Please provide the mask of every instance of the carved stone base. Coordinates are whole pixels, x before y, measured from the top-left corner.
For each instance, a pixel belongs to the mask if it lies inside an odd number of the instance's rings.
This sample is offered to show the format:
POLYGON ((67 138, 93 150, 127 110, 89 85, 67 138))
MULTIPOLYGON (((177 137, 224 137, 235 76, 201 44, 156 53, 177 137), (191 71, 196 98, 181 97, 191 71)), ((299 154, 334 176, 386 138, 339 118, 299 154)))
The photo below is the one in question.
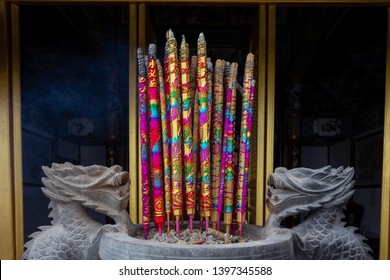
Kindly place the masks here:
POLYGON ((216 245, 206 244, 199 245, 175 244, 160 242, 152 240, 143 240, 132 237, 124 233, 106 233, 102 236, 99 249, 99 255, 101 259, 112 260, 141 259, 167 259, 171 260, 176 259, 188 260, 193 259, 256 259, 294 259, 294 254, 292 234, 288 232, 274 235, 270 238, 264 239, 265 233, 265 227, 246 224, 244 228, 244 234, 248 234, 254 241, 250 241, 243 243, 221 244, 216 245))

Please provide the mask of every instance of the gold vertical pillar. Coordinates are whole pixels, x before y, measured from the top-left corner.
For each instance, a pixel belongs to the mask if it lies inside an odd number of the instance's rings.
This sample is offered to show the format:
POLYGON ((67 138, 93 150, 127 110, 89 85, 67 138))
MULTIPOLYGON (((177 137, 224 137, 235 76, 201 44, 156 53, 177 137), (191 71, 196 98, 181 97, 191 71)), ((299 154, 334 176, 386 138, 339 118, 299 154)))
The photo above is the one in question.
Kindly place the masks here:
MULTIPOLYGON (((272 5, 268 7, 268 21, 267 44, 267 84, 266 117, 266 140, 265 171, 264 192, 266 192, 267 184, 267 180, 268 174, 272 173, 274 169, 274 132, 275 110, 275 60, 276 52, 275 48, 276 30, 276 6, 272 5)), ((269 214, 267 208, 265 206, 265 220, 269 214)))
POLYGON ((133 223, 138 223, 138 213, 140 212, 138 208, 139 204, 138 201, 139 187, 139 164, 138 160, 139 156, 138 121, 138 105, 137 82, 137 59, 136 55, 137 43, 137 4, 130 4, 129 7, 129 173, 131 182, 130 187, 130 217, 133 223))
POLYGON ((20 63, 20 37, 19 14, 19 5, 11 4, 11 26, 12 62, 12 118, 13 116, 12 127, 13 156, 14 200, 14 212, 15 234, 15 248, 16 258, 20 259, 23 253, 24 237, 23 214, 23 186, 22 163, 22 146, 21 123, 21 86, 20 63))
POLYGON ((7 4, 3 1, 0 2, 0 132, 0 176, 1 180, 0 189, 0 249, 0 259, 16 259, 15 244, 15 230, 14 225, 15 221, 13 207, 13 181, 12 166, 13 162, 12 143, 11 116, 12 112, 11 99, 10 93, 11 87, 10 81, 11 77, 10 73, 11 69, 9 59, 10 45, 8 32, 9 28, 9 16, 7 4))
POLYGON ((265 173, 265 150, 266 146, 265 137, 265 128, 266 94, 267 52, 267 7, 263 5, 259 5, 259 44, 258 42, 259 52, 257 78, 257 129, 257 145, 256 149, 257 153, 256 158, 256 196, 255 219, 255 223, 258 225, 264 225, 265 221, 264 219, 265 215, 265 173))
POLYGON ((257 175, 256 182, 256 217, 255 221, 257 225, 264 225, 268 215, 268 211, 265 204, 265 197, 267 185, 267 178, 274 168, 274 138, 275 92, 275 45, 276 23, 276 6, 265 6, 261 5, 259 9, 259 43, 258 76, 257 117, 257 152, 256 171, 257 175))
MULTIPOLYGON (((146 50, 146 6, 145 4, 140 4, 138 5, 137 34, 137 47, 139 47, 145 50, 146 50)), ((140 148, 141 149, 140 145, 137 145, 138 151, 138 155, 137 159, 138 167, 137 169, 138 173, 138 179, 137 183, 138 191, 138 207, 139 205, 138 214, 138 222, 141 223, 142 219, 142 213, 141 209, 142 205, 142 195, 141 172, 141 158, 140 156, 141 152, 140 148)), ((137 122, 139 126, 139 115, 137 110, 137 122)), ((138 129, 138 125, 137 127, 137 139, 139 139, 140 134, 139 136, 138 129)), ((138 101, 138 94, 137 96, 137 103, 138 101)), ((137 105, 137 109, 138 111, 138 107, 137 105)), ((147 53, 146 51, 144 52, 147 53)))
POLYGON ((0 4, 0 132, 0 177, 2 181, 0 185, 0 259, 20 259, 23 253, 23 243, 24 245, 23 233, 22 166, 21 143, 21 115, 20 92, 20 64, 19 41, 19 7, 16 5, 9 5, 3 1, 0 4))
POLYGON ((390 259, 390 240, 389 236, 390 232, 390 176, 389 178, 390 170, 390 8, 388 8, 387 44, 386 63, 386 74, 385 97, 385 105, 384 128, 383 158, 382 181, 381 215, 380 238, 380 250, 379 259, 386 260, 390 259))
POLYGON ((137 58, 136 56, 138 47, 145 49, 146 19, 146 4, 130 4, 129 9, 129 61, 129 84, 129 133, 129 169, 131 182, 130 197, 131 195, 130 213, 130 217, 133 223, 140 223, 142 220, 142 213, 141 209, 142 201, 142 193, 140 180, 141 178, 141 171, 139 167, 141 166, 140 157, 139 132, 139 108, 137 82, 138 84, 137 73, 137 58))

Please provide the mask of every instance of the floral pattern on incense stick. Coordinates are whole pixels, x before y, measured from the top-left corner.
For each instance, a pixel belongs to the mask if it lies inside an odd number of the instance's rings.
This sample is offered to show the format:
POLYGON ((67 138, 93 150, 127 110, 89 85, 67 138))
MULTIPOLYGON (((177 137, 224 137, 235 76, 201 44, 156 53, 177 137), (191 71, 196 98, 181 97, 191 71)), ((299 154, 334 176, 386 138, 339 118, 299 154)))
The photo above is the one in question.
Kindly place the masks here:
POLYGON ((206 43, 203 32, 198 37, 198 59, 197 82, 197 86, 199 98, 199 125, 200 147, 200 157, 201 165, 200 163, 201 177, 201 215, 205 218, 206 224, 206 229, 208 228, 208 224, 211 211, 210 166, 210 152, 209 129, 209 112, 208 101, 209 97, 208 95, 207 72, 206 43))
POLYGON ((180 227, 179 223, 183 213, 183 194, 182 183, 183 179, 182 172, 182 161, 183 159, 182 142, 181 106, 181 101, 179 79, 179 74, 177 52, 177 44, 173 33, 170 29, 167 33, 168 49, 168 64, 170 87, 170 113, 171 135, 171 153, 172 175, 172 206, 173 212, 176 222, 176 231, 179 231, 180 227))
POLYGON ((190 91, 190 65, 188 44, 186 43, 184 35, 183 36, 180 51, 181 88, 182 94, 183 137, 184 155, 184 163, 186 191, 186 210, 189 217, 190 229, 193 230, 193 216, 195 213, 195 202, 196 204, 194 169, 193 163, 192 146, 192 103, 190 91))
POLYGON ((164 213, 163 190, 163 169, 161 145, 161 127, 159 101, 157 69, 156 56, 156 47, 154 44, 150 44, 149 49, 149 54, 147 70, 148 74, 148 92, 149 98, 150 132, 151 169, 153 191, 154 213, 154 220, 157 225, 159 233, 162 234, 162 229, 164 222, 164 213))
POLYGON ((197 55, 190 58, 189 47, 183 34, 180 49, 180 60, 178 54, 177 43, 173 33, 170 29, 166 35, 167 39, 163 66, 156 57, 156 48, 154 44, 150 45, 149 56, 144 56, 141 49, 138 50, 140 114, 141 169, 142 185, 142 219, 144 226, 145 238, 147 238, 151 220, 151 208, 150 201, 153 201, 153 211, 155 224, 161 235, 164 225, 169 233, 171 226, 171 215, 175 221, 175 230, 179 233, 185 213, 188 217, 190 230, 193 230, 193 219, 199 212, 200 220, 200 229, 208 228, 211 219, 213 228, 220 229, 220 223, 223 219, 227 233, 234 232, 233 221, 239 223, 242 234, 242 225, 245 219, 250 155, 250 138, 252 122, 254 90, 253 73, 254 56, 250 54, 248 58, 244 81, 243 100, 243 108, 236 111, 238 64, 218 59, 215 65, 215 75, 211 59, 207 57, 206 42, 203 32, 198 36, 197 55), (235 142, 236 118, 241 118, 240 144, 235 142), (239 144, 240 148, 238 156, 240 165, 235 160, 235 147, 239 144))
POLYGON ((225 61, 218 59, 215 66, 215 80, 214 84, 213 105, 212 140, 212 205, 213 207, 211 219, 213 223, 213 228, 216 229, 219 219, 218 213, 219 195, 220 169, 222 150, 223 129, 224 87, 224 79, 223 81, 224 73, 225 61))
POLYGON ((233 197, 234 183, 234 146, 235 126, 236 104, 236 88, 237 74, 238 64, 234 62, 231 65, 229 83, 229 88, 231 88, 231 93, 230 108, 227 132, 227 138, 226 167, 225 175, 224 198, 224 222, 226 226, 226 232, 230 234, 230 227, 232 223, 233 215, 233 203, 234 195, 233 197))
POLYGON ((146 72, 144 55, 142 49, 139 48, 137 51, 138 63, 138 88, 140 107, 140 128, 141 156, 141 174, 142 196, 142 221, 144 229, 144 233, 145 239, 148 239, 148 233, 150 226, 150 210, 149 197, 150 193, 149 178, 149 165, 150 161, 149 156, 149 142, 148 133, 149 129, 148 124, 148 116, 147 83, 147 79, 146 72))
POLYGON ((242 225, 244 221, 245 217, 244 218, 243 200, 247 198, 243 196, 244 188, 248 188, 244 184, 244 176, 246 165, 246 154, 247 152, 246 147, 248 135, 248 121, 250 108, 249 107, 249 103, 251 88, 251 83, 253 78, 254 56, 253 54, 248 54, 245 66, 244 83, 242 98, 242 114, 241 121, 240 144, 239 156, 238 175, 238 183, 236 195, 236 202, 237 208, 236 212, 237 216, 237 221, 239 225, 240 235, 242 234, 242 225))

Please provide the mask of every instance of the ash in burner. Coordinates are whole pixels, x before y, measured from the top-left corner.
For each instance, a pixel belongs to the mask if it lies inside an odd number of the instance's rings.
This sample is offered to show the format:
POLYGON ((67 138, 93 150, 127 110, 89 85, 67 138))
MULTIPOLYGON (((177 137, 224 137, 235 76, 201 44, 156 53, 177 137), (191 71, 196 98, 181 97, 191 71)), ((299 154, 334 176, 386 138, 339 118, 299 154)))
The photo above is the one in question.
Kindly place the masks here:
MULTIPOLYGON (((160 242, 182 244, 196 245, 207 244, 220 244, 243 243, 251 241, 247 235, 239 236, 229 234, 210 228, 206 230, 202 231, 198 229, 195 229, 192 231, 188 229, 182 231, 178 234, 175 230, 171 229, 169 233, 164 232, 161 236, 154 228, 149 231, 150 240, 160 242)), ((140 239, 144 239, 143 232, 139 232, 136 237, 140 239)))

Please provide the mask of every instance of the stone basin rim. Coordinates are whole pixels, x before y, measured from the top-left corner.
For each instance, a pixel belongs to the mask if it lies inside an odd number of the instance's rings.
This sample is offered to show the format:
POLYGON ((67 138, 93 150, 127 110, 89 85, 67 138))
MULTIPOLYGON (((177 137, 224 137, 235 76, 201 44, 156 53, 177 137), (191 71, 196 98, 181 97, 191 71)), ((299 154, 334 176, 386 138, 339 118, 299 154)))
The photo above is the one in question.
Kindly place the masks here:
MULTIPOLYGON (((208 243, 200 244, 182 244, 172 243, 150 239, 147 240, 129 235, 125 233, 106 233, 108 238, 120 239, 123 237, 125 240, 128 239, 128 241, 133 240, 139 244, 146 245, 158 245, 160 246, 164 244, 168 246, 175 246, 175 248, 188 248, 188 247, 192 248, 194 247, 209 248, 224 247, 222 248, 231 247, 251 247, 254 245, 265 244, 272 244, 276 241, 284 241, 292 238, 292 233, 288 231, 284 231, 283 233, 279 233, 275 234, 268 238, 262 238, 262 235, 265 235, 265 227, 251 224, 246 224, 244 229, 243 234, 249 235, 249 237, 254 239, 249 241, 240 243, 240 242, 233 243, 219 244, 206 244, 208 243)), ((143 230, 141 225, 136 225, 137 230, 143 230)))
POLYGON ((105 238, 116 240, 120 242, 132 243, 135 242, 139 245, 152 246, 167 247, 171 247, 183 249, 194 248, 214 249, 221 248, 230 248, 240 247, 240 248, 257 246, 262 245, 274 244, 279 242, 288 240, 293 237, 291 233, 286 233, 274 235, 272 238, 261 239, 251 240, 246 242, 240 243, 214 244, 182 244, 172 243, 154 240, 151 239, 149 240, 140 239, 121 232, 117 233, 104 233, 105 238))
POLYGON ((104 233, 101 238, 99 253, 101 259, 183 259, 293 259, 293 238, 291 232, 285 232, 277 233, 267 238, 261 239, 264 234, 264 227, 253 225, 246 225, 246 234, 255 239, 247 242, 239 243, 217 244, 181 244, 162 242, 155 240, 145 240, 134 237, 122 232, 114 233, 112 232, 104 233))

